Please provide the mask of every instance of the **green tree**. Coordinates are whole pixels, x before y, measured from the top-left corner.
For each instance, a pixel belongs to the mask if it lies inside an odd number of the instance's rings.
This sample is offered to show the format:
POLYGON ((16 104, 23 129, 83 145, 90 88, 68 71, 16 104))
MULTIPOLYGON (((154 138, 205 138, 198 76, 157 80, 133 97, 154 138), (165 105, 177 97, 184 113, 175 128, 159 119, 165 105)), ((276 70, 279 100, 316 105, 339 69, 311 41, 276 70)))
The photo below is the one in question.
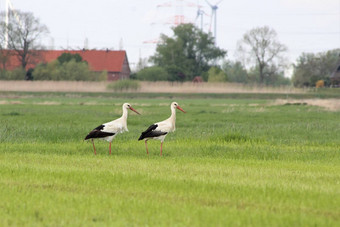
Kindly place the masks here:
POLYGON ((294 70, 292 80, 293 84, 297 87, 310 86, 315 86, 315 83, 319 80, 324 80, 326 86, 329 85, 329 77, 334 70, 339 59, 340 49, 333 49, 335 50, 330 50, 326 52, 322 52, 314 54, 315 53, 304 53, 298 58, 297 63, 294 67, 294 70))
POLYGON ((203 32, 192 24, 182 24, 172 29, 174 34, 172 38, 165 35, 161 35, 161 42, 157 46, 155 55, 149 59, 157 66, 164 68, 170 76, 170 80, 192 80, 195 76, 199 76, 208 71, 215 61, 226 56, 226 51, 219 48, 214 45, 214 39, 208 34, 203 32))
POLYGON ((275 69, 276 65, 270 65, 272 66, 264 68, 264 74, 265 72, 266 76, 262 82, 260 77, 259 68, 260 67, 256 66, 252 68, 248 71, 249 81, 251 83, 261 83, 267 85, 277 86, 286 85, 290 85, 291 83, 291 79, 284 76, 284 71, 276 68, 275 69))
POLYGON ((282 71, 282 68, 284 68, 283 59, 283 53, 287 51, 287 47, 278 41, 277 33, 272 29, 266 26, 253 29, 244 34, 243 38, 238 42, 237 52, 240 59, 258 68, 260 83, 264 83, 266 77, 269 77, 279 73, 271 70, 277 70, 282 71))
POLYGON ((74 54, 68 53, 64 53, 60 55, 57 59, 62 65, 63 63, 71 61, 73 58, 75 61, 76 62, 80 62, 84 60, 82 58, 78 53, 74 54))
POLYGON ((235 62, 229 61, 225 61, 222 65, 222 70, 226 73, 229 82, 244 83, 249 83, 248 73, 246 69, 244 67, 241 62, 237 61, 235 62))
POLYGON ((155 66, 151 67, 147 67, 139 71, 136 76, 138 80, 157 81, 165 81, 169 79, 169 75, 165 69, 161 67, 155 66))

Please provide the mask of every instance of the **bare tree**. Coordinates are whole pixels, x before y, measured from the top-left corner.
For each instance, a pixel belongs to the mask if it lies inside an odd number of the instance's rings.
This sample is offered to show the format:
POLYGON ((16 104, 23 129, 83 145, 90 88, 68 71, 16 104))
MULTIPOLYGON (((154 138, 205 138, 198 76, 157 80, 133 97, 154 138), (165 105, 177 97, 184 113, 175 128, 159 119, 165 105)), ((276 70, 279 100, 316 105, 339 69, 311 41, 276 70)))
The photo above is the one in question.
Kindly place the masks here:
MULTIPOLYGON (((25 68, 29 63, 33 63, 39 56, 37 50, 42 49, 43 47, 40 41, 43 36, 49 32, 47 27, 39 22, 39 19, 35 18, 33 14, 29 12, 14 11, 10 11, 9 16, 8 25, 1 19, 0 26, 0 40, 2 44, 8 39, 7 47, 8 50, 13 50, 15 54, 18 58, 20 62, 22 67, 25 68), (7 39, 6 34, 9 34, 7 39)), ((4 16, 4 12, 1 15, 2 19, 4 16)))
POLYGON ((266 26, 253 29, 244 34, 243 39, 238 42, 237 52, 240 58, 247 63, 253 63, 258 67, 260 82, 263 83, 266 76, 270 76, 274 74, 273 70, 279 69, 284 63, 283 53, 287 51, 287 47, 283 44, 278 41, 277 34, 274 30, 266 26))

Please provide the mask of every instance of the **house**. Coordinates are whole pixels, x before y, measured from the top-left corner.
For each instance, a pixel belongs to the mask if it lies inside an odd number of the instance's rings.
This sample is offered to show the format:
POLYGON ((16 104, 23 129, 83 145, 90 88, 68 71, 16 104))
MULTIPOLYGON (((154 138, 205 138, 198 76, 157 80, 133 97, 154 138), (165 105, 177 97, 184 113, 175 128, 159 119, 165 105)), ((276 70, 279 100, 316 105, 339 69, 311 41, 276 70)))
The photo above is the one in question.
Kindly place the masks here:
POLYGON ((331 84, 332 86, 336 86, 336 87, 340 86, 340 58, 339 60, 334 71, 331 75, 330 78, 331 84))
MULTIPOLYGON (((131 71, 130 68, 126 53, 126 51, 98 50, 79 50, 75 51, 63 50, 39 50, 35 53, 37 57, 27 65, 26 69, 33 68, 40 63, 47 63, 56 60, 60 55, 64 53, 79 54, 83 60, 87 61, 89 65, 91 70, 95 72, 107 71, 107 80, 110 81, 124 79, 129 79, 131 71)), ((16 55, 10 54, 4 66, 0 66, 5 68, 8 70, 12 70, 20 66, 20 62, 16 55)), ((10 51, 7 51, 7 55, 10 51)))

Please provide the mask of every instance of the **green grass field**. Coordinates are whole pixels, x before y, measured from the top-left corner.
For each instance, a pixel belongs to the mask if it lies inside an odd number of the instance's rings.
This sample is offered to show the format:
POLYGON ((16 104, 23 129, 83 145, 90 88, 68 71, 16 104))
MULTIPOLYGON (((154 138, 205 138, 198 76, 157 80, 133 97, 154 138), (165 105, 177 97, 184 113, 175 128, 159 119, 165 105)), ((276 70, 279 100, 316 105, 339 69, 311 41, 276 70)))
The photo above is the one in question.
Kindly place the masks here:
POLYGON ((263 99, 239 98, 235 99, 179 96, 175 99, 187 113, 177 112, 176 132, 168 135, 163 146, 163 157, 159 156, 160 142, 155 140, 148 143, 150 155, 146 155, 144 141, 137 141, 141 132, 153 123, 169 117, 171 99, 166 97, 159 99, 142 96, 125 98, 99 94, 76 94, 2 93, 0 99, 0 145, 0 226, 245 226, 340 226, 340 112, 326 110, 319 107, 304 105, 274 105, 269 95, 263 99), (90 130, 102 123, 120 117, 122 102, 130 102, 142 115, 130 112, 128 120, 129 132, 118 135, 112 144, 112 156, 108 154, 109 143, 96 140, 97 156, 93 156, 92 143, 82 140, 90 130))

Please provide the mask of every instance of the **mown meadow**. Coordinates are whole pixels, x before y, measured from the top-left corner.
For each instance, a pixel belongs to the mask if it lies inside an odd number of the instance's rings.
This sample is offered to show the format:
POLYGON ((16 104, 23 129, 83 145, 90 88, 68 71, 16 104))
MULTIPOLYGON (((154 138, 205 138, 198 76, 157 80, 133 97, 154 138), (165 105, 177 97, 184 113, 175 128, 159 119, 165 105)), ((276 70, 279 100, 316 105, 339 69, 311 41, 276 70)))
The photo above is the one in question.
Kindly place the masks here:
POLYGON ((145 153, 144 141, 137 141, 141 132, 151 124, 166 119, 170 114, 170 104, 175 98, 164 97, 160 98, 131 95, 127 98, 96 94, 16 93, 1 93, 0 101, 0 226, 242 226, 340 226, 340 112, 327 110, 321 107, 306 105, 302 102, 288 105, 275 103, 269 96, 264 99, 212 97, 179 97, 175 99, 187 113, 177 112, 176 132, 168 135, 163 146, 163 157, 159 156, 160 142, 155 140, 149 142, 149 156, 145 153), (108 152, 109 144, 104 141, 96 141, 97 155, 93 155, 92 143, 83 140, 87 133, 100 124, 119 117, 122 111, 120 106, 125 102, 130 102, 142 115, 129 112, 128 124, 129 132, 118 135, 112 144, 112 156, 108 152))

